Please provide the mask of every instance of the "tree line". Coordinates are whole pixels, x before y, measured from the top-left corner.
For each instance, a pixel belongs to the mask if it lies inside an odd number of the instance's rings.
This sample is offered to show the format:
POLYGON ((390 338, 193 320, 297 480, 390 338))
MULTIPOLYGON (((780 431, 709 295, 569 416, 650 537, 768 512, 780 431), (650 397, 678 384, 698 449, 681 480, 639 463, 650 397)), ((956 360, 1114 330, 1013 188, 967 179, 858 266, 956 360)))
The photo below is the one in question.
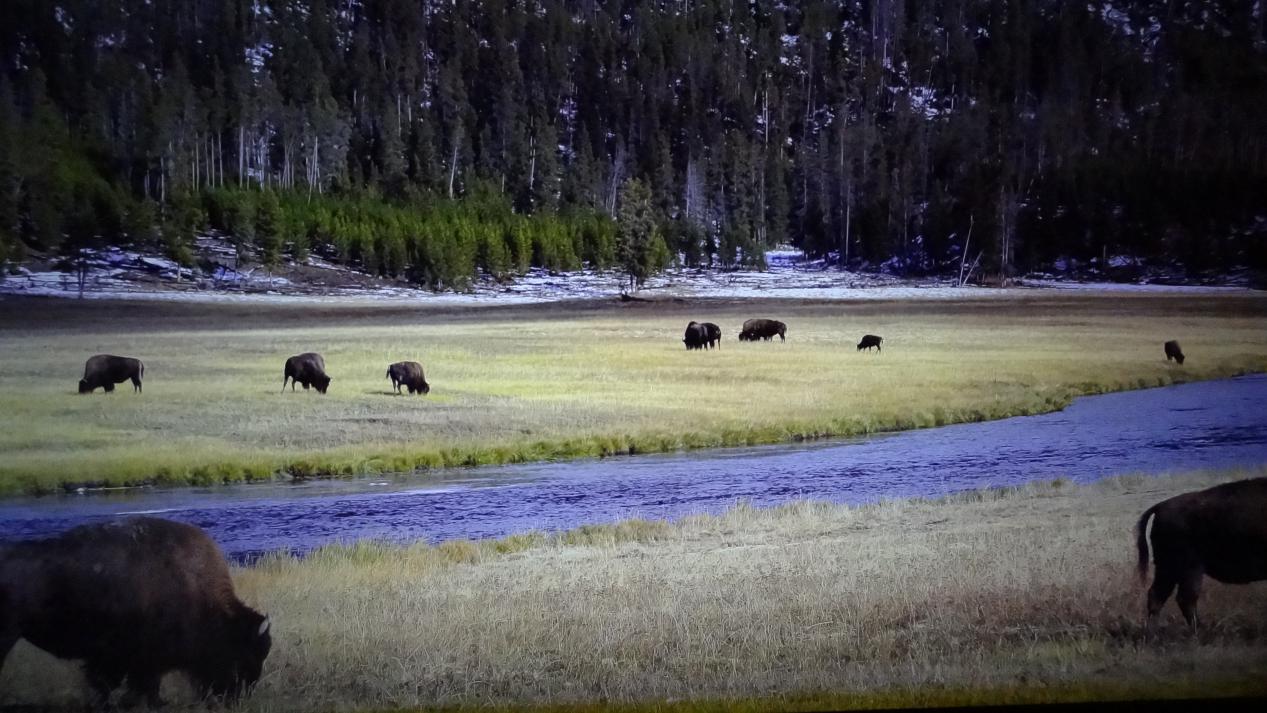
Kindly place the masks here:
POLYGON ((0 260, 26 249, 54 250, 102 239, 161 244, 176 260, 185 259, 194 231, 222 227, 263 259, 310 250, 434 287, 461 287, 479 270, 506 277, 534 265, 554 268, 623 265, 635 284, 676 259, 690 265, 761 265, 765 248, 789 242, 852 267, 879 266, 910 273, 951 269, 966 258, 1005 275, 1067 256, 1082 259, 1118 254, 1181 261, 1196 269, 1267 263, 1263 198, 1267 190, 1267 36, 1259 5, 1231 0, 1064 3, 1054 0, 621 1, 617 0, 9 0, 0 11, 0 260))

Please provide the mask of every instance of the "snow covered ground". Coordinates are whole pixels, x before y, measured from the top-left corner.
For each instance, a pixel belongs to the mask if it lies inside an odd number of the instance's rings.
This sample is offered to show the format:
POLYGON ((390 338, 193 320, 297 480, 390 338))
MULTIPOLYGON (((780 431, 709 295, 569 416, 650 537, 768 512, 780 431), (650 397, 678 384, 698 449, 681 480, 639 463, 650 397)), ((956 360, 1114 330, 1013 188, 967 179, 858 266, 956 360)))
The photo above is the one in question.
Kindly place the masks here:
MULTIPOLYGON (((536 268, 509 284, 500 284, 490 278, 476 281, 470 293, 434 292, 367 276, 313 256, 302 266, 307 276, 319 275, 317 282, 267 275, 259 268, 238 270, 227 260, 217 260, 212 271, 183 269, 177 281, 177 265, 166 259, 113 248, 92 255, 83 297, 90 299, 132 299, 201 302, 413 302, 435 305, 474 304, 517 304, 618 297, 625 283, 622 273, 586 271, 559 274, 536 268)), ((677 268, 651 279, 636 295, 646 298, 773 298, 825 300, 883 300, 1004 299, 1049 289, 1161 293, 1170 292, 1222 294, 1248 291, 1242 287, 1070 282, 1054 280, 1024 280, 1024 286, 1004 288, 957 287, 948 278, 906 279, 884 274, 851 272, 806 259, 799 250, 785 249, 767 252, 768 271, 739 270, 731 271, 677 268)), ((75 274, 51 269, 21 270, 0 280, 0 295, 81 296, 75 274)), ((226 247, 209 238, 199 241, 204 253, 223 256, 226 247)))

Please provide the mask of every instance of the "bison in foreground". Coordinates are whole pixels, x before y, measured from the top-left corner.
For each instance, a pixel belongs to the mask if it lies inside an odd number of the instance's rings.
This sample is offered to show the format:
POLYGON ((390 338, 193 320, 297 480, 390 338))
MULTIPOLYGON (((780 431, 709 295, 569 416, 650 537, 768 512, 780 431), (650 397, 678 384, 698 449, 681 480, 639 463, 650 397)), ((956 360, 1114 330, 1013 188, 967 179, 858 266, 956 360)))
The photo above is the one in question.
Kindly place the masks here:
POLYGON ((692 321, 688 323, 685 331, 683 341, 687 350, 699 349, 703 349, 708 340, 708 334, 705 325, 692 321))
POLYGON ((425 378, 422 366, 417 362, 408 361, 393 363, 388 367, 386 375, 391 381, 396 394, 401 394, 401 387, 406 386, 410 394, 428 394, 431 388, 425 378))
POLYGON ((857 350, 869 350, 874 347, 878 352, 883 350, 881 348, 882 337, 875 335, 868 334, 863 336, 857 346, 857 350))
POLYGON ((1138 520, 1136 528, 1139 573, 1142 580, 1147 578, 1150 539, 1155 571, 1147 602, 1147 624, 1151 628, 1157 614, 1177 586, 1177 602, 1187 623, 1195 628, 1197 624, 1197 604, 1204 574, 1224 583, 1247 583, 1267 578, 1267 478, 1255 478, 1225 484, 1171 498, 1148 508, 1138 520), (1146 526, 1151 517, 1153 521, 1150 537, 1146 526))
POLYGON ((83 378, 79 381, 78 390, 80 394, 89 393, 101 386, 107 394, 113 392, 116 384, 131 380, 134 386, 134 393, 142 392, 142 380, 144 373, 144 365, 139 359, 105 354, 100 354, 91 357, 86 361, 83 378))
POLYGON ((1171 340, 1164 343, 1164 350, 1167 361, 1174 360, 1180 365, 1183 365, 1185 358, 1178 341, 1171 340))
POLYGON ((269 620, 237 599, 225 559, 212 540, 197 527, 156 518, 136 518, 118 522, 78 526, 57 537, 0 546, 0 667, 19 638, 63 659, 82 659, 95 706, 105 705, 111 692, 127 680, 128 695, 158 705, 161 677, 170 670, 187 673, 199 694, 234 700, 255 686, 271 646, 269 620))
POLYGON ((720 348, 721 336, 721 330, 719 326, 713 323, 702 323, 706 336, 706 344, 709 348, 714 347, 720 348))
POLYGON ((786 325, 780 321, 768 319, 750 319, 744 322, 739 337, 740 341, 755 341, 759 339, 771 340, 776 335, 780 337, 781 341, 785 341, 786 325))
POLYGON ((287 358, 284 369, 283 393, 289 379, 293 393, 295 383, 301 384, 306 391, 312 385, 320 394, 326 394, 331 379, 325 372, 324 360, 320 354, 314 353, 305 353, 287 358))

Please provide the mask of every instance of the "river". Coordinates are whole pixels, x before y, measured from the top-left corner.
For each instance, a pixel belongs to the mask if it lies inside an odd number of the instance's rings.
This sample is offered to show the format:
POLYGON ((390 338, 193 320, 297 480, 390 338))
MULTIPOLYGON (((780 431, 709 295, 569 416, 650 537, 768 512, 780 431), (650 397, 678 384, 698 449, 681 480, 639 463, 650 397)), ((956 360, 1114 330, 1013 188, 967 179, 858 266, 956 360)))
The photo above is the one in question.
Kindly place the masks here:
POLYGON ((370 538, 396 542, 496 537, 531 530, 557 530, 633 517, 662 518, 721 511, 743 500, 764 507, 800 498, 859 504, 880 499, 925 496, 1060 477, 1079 482, 1130 472, 1154 473, 1267 464, 1267 374, 1078 398, 1063 412, 816 443, 438 471, 409 476, 175 489, 148 489, 11 499, 0 502, 0 540, 46 536, 83 523, 143 512, 191 523, 206 529, 232 559, 244 561, 274 549, 301 552, 330 543, 370 538))

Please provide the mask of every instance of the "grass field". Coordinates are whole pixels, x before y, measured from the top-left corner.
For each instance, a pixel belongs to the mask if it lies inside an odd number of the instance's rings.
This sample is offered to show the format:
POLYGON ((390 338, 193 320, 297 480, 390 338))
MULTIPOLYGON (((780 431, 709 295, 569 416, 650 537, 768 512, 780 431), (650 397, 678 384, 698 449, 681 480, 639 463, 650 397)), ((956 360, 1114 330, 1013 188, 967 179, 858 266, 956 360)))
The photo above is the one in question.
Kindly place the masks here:
MULTIPOLYGON (((274 649, 248 711, 436 707, 628 704, 631 710, 701 710, 782 708, 799 709, 1267 694, 1267 584, 1223 585, 1207 579, 1201 602, 1202 630, 1192 638, 1171 601, 1153 639, 1142 631, 1143 585, 1136 579, 1133 525, 1144 508, 1166 497, 1232 479, 1267 475, 1264 466, 1250 471, 1119 477, 1080 487, 1057 481, 931 500, 894 501, 858 507, 802 502, 771 509, 739 507, 723 515, 689 517, 674 523, 633 521, 551 535, 527 533, 506 539, 394 548, 369 544, 322 549, 303 560, 278 555, 235 573, 239 595, 273 617, 274 649)), ((76 668, 21 643, 0 674, 0 704, 78 705, 83 680, 76 668)), ((168 698, 189 700, 179 676, 165 682, 168 698)))
POLYGON ((1072 396, 1267 370, 1267 298, 1250 295, 1215 297, 1039 294, 1017 301, 851 303, 733 302, 626 304, 610 302, 495 308, 426 308, 406 306, 219 306, 3 298, 0 306, 0 493, 41 492, 74 485, 179 484, 363 473, 775 442, 938 425, 1048 411, 1066 405, 1072 396), (112 395, 79 396, 74 390, 87 356, 103 352, 139 357, 146 363, 145 394, 135 396, 126 382, 112 395), (279 392, 285 357, 309 350, 323 352, 333 381, 328 394, 279 392), (400 360, 422 361, 434 390, 426 397, 394 396, 385 377, 386 364, 400 360), (739 343, 734 339, 742 320, 758 315, 787 322, 788 342, 739 343), (689 319, 717 322, 725 331, 721 350, 687 353, 680 340, 689 319), (1161 342, 1179 338, 1189 357, 1183 368, 1164 361, 1161 342), (883 354, 857 352, 854 345, 864 332, 885 338, 883 354))

